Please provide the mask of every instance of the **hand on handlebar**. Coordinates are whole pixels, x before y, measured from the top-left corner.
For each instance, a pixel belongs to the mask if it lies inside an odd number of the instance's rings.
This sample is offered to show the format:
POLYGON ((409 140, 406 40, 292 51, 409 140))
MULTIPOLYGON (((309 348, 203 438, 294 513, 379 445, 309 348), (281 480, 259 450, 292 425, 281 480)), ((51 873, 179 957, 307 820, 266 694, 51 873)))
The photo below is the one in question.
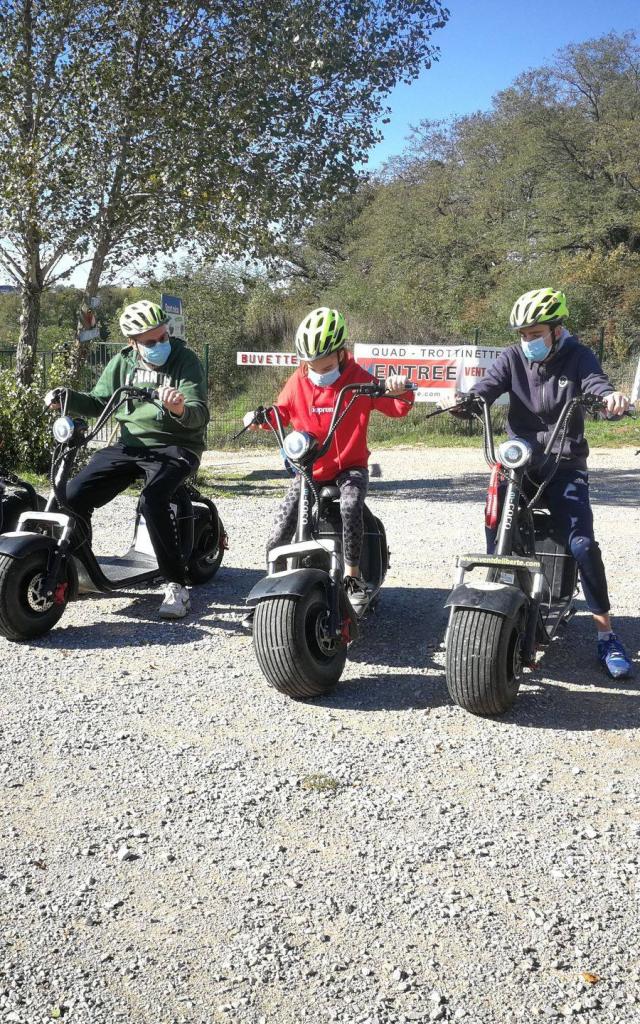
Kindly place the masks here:
POLYGON ((55 388, 48 391, 45 395, 43 401, 45 408, 57 411, 61 410, 60 397, 61 388, 55 388))
POLYGON ((385 387, 386 394, 393 396, 405 393, 409 390, 415 390, 415 386, 411 382, 408 377, 398 374, 391 374, 386 378, 385 387))
POLYGON ((615 391, 603 398, 604 411, 605 411, 607 418, 622 416, 629 408, 629 399, 621 392, 615 391))
POLYGON ((174 416, 179 417, 183 415, 185 407, 185 400, 184 396, 178 389, 168 386, 163 386, 158 389, 158 396, 159 400, 165 409, 174 416))
POLYGON ((473 415, 481 411, 481 405, 480 400, 474 394, 467 394, 456 391, 452 395, 448 395, 438 403, 438 407, 444 411, 449 412, 452 416, 463 419, 471 419, 473 415))
POLYGON ((257 412, 253 410, 246 412, 243 418, 243 426, 247 429, 252 432, 256 432, 260 429, 257 420, 257 412))

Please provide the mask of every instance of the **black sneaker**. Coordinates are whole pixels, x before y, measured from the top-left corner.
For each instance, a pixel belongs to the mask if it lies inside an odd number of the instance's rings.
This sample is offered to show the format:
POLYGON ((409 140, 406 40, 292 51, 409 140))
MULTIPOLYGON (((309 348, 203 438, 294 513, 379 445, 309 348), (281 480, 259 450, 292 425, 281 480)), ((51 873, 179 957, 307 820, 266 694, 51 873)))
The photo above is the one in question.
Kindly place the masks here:
POLYGON ((365 610, 369 602, 369 593, 367 585, 363 577, 344 576, 344 585, 349 601, 357 615, 361 615, 365 610))

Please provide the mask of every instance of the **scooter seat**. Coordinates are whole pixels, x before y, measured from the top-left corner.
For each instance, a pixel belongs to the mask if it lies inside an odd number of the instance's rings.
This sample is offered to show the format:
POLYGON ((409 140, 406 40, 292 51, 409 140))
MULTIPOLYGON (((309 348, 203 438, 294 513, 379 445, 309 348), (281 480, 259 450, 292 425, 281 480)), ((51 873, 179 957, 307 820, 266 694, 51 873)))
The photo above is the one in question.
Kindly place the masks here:
POLYGON ((328 484, 330 485, 325 485, 321 488, 319 493, 321 502, 328 501, 340 498, 340 490, 338 486, 334 484, 328 484))

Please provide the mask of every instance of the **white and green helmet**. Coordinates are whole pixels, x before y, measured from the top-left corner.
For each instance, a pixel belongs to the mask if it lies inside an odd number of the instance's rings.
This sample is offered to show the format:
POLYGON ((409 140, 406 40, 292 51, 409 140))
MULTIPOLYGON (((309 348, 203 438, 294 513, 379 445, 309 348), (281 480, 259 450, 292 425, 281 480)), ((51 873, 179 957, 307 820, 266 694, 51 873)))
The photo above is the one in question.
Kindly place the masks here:
POLYGON ((140 300, 125 307, 119 319, 119 326, 124 336, 129 337, 145 332, 168 322, 168 318, 164 310, 156 303, 146 300, 140 300))
POLYGON ((312 361, 337 351, 343 348, 347 339, 347 330, 344 318, 337 310, 326 307, 321 307, 314 310, 306 316, 297 329, 295 340, 296 351, 299 358, 304 361, 312 361))
POLYGON ((513 305, 510 316, 510 329, 518 330, 538 324, 546 324, 550 326, 560 323, 569 315, 566 297, 562 291, 547 287, 528 291, 520 296, 513 305))

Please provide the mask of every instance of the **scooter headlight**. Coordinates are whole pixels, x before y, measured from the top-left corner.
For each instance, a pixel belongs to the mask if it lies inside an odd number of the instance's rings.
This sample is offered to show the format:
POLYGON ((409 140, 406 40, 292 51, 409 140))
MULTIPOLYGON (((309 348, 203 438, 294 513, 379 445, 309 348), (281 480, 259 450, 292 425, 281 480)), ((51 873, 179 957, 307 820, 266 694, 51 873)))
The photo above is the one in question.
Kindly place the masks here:
POLYGON ((74 420, 68 416, 64 416, 56 419, 52 426, 53 436, 58 443, 66 443, 72 439, 75 433, 76 427, 74 420))
POLYGON ((504 466, 511 469, 519 468, 527 464, 530 460, 532 456, 532 447, 526 441, 519 439, 516 439, 504 442, 498 447, 498 461, 504 466))
POLYGON ((298 431, 294 431, 285 438, 283 447, 285 454, 291 461, 298 462, 304 459, 313 449, 316 445, 317 441, 315 437, 309 433, 298 431))

